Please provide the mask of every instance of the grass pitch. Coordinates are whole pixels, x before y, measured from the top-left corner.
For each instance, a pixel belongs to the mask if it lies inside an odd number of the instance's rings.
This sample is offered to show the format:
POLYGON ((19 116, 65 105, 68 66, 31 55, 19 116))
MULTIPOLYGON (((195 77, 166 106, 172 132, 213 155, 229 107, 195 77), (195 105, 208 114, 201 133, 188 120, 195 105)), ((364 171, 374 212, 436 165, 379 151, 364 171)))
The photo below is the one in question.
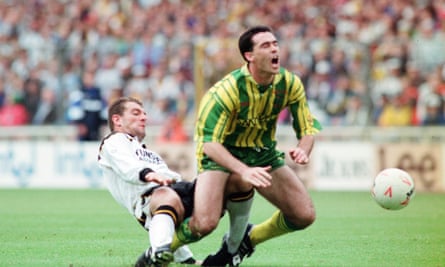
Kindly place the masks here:
MULTIPOLYGON (((241 266, 400 266, 445 266, 445 194, 417 194, 408 207, 399 211, 388 211, 381 208, 372 200, 368 192, 311 192, 318 215, 316 222, 310 228, 273 239, 259 245, 252 257, 246 259, 241 266)), ((1 189, 0 194, 0 266, 66 266, 70 267, 91 266, 132 266, 136 259, 148 245, 148 235, 131 216, 113 200, 106 190, 23 190, 1 189)), ((222 236, 228 227, 228 219, 225 215, 214 233, 197 243, 190 245, 196 257, 200 259, 219 248, 222 236)), ((274 209, 256 193, 251 222, 259 223, 273 213, 274 209)))

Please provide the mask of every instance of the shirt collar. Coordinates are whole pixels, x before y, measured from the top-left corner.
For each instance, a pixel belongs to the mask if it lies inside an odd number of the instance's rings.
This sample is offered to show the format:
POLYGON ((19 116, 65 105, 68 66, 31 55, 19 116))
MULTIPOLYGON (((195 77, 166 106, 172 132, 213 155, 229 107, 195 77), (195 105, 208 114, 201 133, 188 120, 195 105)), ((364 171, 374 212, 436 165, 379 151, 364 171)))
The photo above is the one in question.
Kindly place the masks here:
MULTIPOLYGON (((247 62, 246 64, 245 63, 241 68, 241 72, 246 78, 248 80, 254 83, 255 84, 257 84, 253 77, 249 71, 247 62)), ((273 79, 272 85, 273 85, 277 84, 280 80, 282 76, 282 75, 281 71, 274 76, 274 81, 273 79)))

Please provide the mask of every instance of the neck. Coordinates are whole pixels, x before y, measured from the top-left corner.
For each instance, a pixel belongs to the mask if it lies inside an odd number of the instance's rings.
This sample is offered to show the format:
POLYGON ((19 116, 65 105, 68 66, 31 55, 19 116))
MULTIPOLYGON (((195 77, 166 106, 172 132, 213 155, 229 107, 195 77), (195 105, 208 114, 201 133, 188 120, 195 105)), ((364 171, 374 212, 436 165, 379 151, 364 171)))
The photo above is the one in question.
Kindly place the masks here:
POLYGON ((270 73, 258 71, 255 67, 250 64, 248 64, 248 69, 253 78, 259 85, 263 86, 270 85, 273 81, 275 75, 270 73))

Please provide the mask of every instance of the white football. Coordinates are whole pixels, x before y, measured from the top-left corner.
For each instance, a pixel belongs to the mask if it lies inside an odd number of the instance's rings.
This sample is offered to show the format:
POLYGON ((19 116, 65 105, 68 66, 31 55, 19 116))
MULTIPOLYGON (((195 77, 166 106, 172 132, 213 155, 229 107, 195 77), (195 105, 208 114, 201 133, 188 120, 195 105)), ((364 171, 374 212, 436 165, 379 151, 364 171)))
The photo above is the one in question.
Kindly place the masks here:
POLYGON ((383 170, 375 177, 372 189, 371 194, 375 201, 382 207, 389 210, 399 210, 407 206, 412 198, 414 197, 415 189, 414 182, 412 178, 406 171, 396 168, 388 168, 383 170))

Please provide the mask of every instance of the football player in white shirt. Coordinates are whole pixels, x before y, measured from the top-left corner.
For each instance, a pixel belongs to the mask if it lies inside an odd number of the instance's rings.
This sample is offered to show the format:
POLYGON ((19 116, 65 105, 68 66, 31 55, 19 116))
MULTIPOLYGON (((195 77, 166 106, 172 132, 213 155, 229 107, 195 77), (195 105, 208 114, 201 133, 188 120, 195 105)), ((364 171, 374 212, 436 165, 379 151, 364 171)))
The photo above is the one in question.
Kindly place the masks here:
POLYGON ((98 160, 111 195, 135 217, 148 232, 151 247, 144 252, 136 262, 135 266, 161 266, 171 261, 190 264, 198 263, 193 257, 192 253, 187 246, 182 246, 173 253, 170 247, 175 229, 183 220, 191 215, 193 207, 194 182, 183 181, 178 173, 172 171, 158 154, 148 149, 142 142, 145 136, 145 132, 147 116, 140 101, 133 98, 120 98, 108 108, 108 123, 111 133, 102 140, 99 151, 98 160))

